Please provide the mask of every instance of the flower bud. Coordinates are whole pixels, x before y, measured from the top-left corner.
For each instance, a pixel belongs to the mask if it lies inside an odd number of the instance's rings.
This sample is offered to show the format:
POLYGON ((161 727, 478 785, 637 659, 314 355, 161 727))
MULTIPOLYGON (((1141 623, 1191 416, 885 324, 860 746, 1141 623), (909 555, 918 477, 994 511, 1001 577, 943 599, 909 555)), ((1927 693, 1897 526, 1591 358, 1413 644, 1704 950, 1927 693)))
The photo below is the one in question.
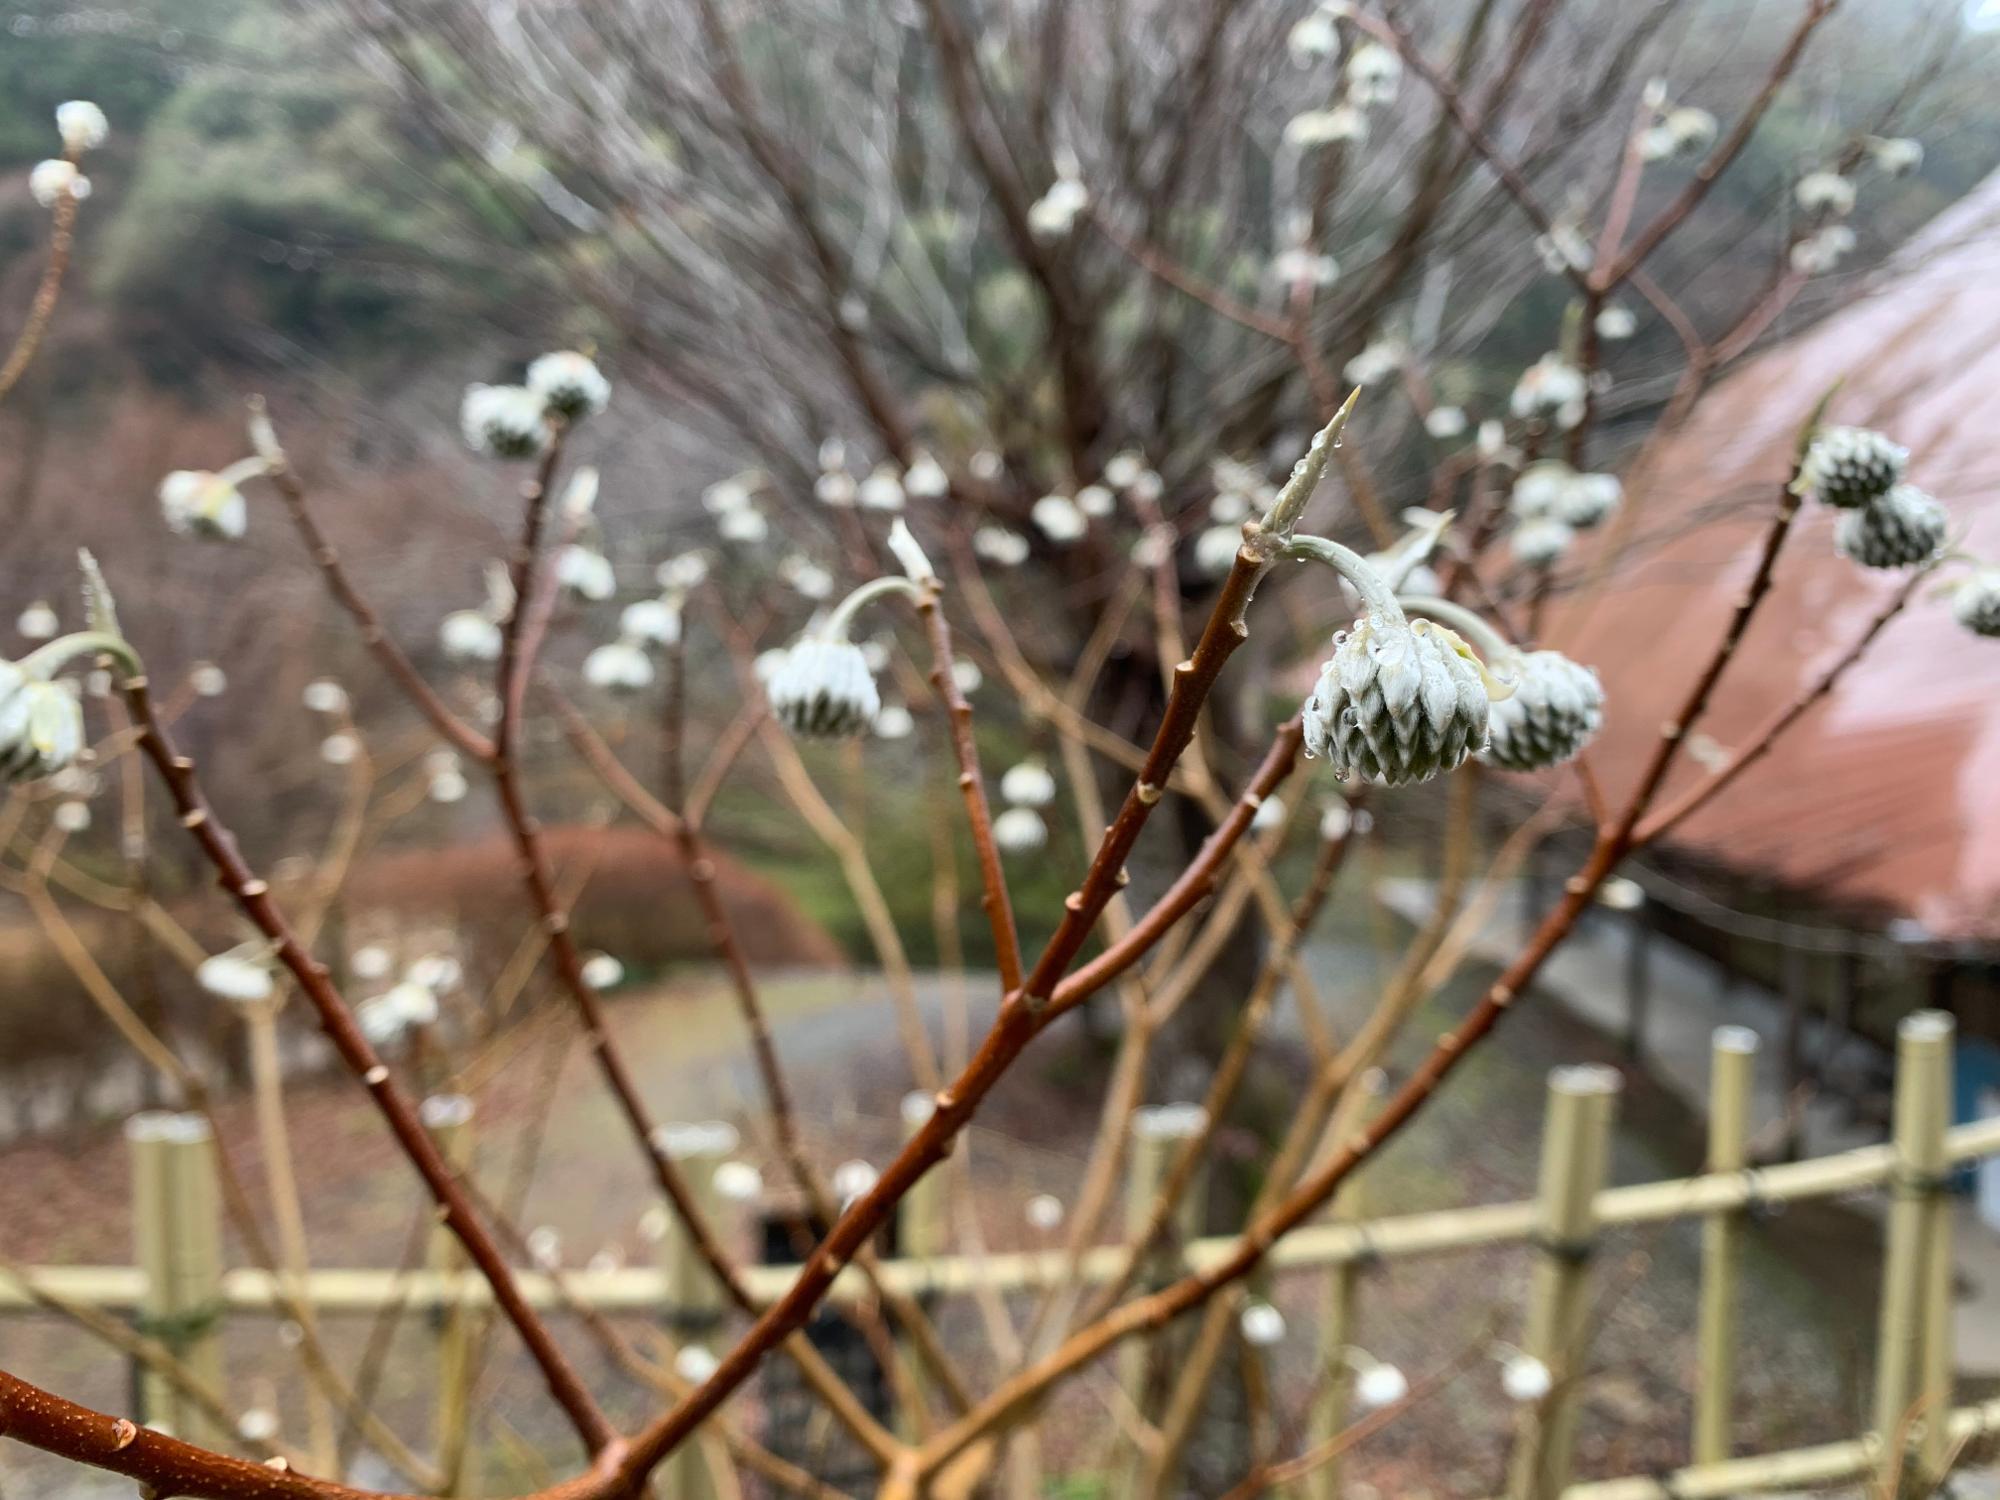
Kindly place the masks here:
POLYGON ((220 473, 181 470, 169 473, 159 485, 158 496, 168 526, 178 534, 221 540, 240 540, 247 531, 247 502, 239 487, 241 480, 263 471, 263 460, 255 459, 234 465, 220 473))
POLYGON ((345 713, 349 706, 348 695, 339 683, 329 678, 319 678, 308 683, 302 693, 302 704, 310 711, 321 714, 330 715, 345 713))
POLYGON ((1402 58, 1392 49, 1380 43, 1371 41, 1356 48, 1346 66, 1347 97, 1356 106, 1365 108, 1392 103, 1395 99, 1403 72, 1402 58))
POLYGON ((868 1161, 852 1158, 837 1165, 831 1175, 830 1184, 843 1207, 871 1191, 879 1180, 879 1172, 868 1161))
POLYGON ((1563 521, 1550 517, 1527 520, 1513 530, 1510 546, 1513 555, 1522 565, 1533 568, 1549 568, 1562 559, 1574 540, 1574 529, 1563 521))
POLYGON ((848 641, 809 634, 796 641, 772 673, 766 689, 773 714, 793 734, 802 738, 845 738, 859 733, 872 723, 881 707, 878 689, 861 649, 848 641))
POLYGON ((1046 241, 1059 240, 1070 234, 1076 221, 1089 206, 1089 191, 1076 176, 1062 175, 1028 208, 1027 219, 1029 229, 1035 238, 1046 241))
POLYGON ((1872 430, 1847 426, 1823 428, 1813 435, 1799 470, 1798 486, 1815 494, 1822 502, 1843 509, 1860 507, 1882 497, 1901 479, 1909 450, 1872 430))
POLYGON ((905 492, 901 478, 893 464, 884 463, 876 466, 859 484, 855 493, 856 502, 864 509, 893 512, 903 510, 905 502, 905 492))
POLYGON ((766 540, 769 534, 769 523, 763 512, 751 505, 745 505, 721 515, 717 523, 717 534, 725 541, 742 545, 756 545, 766 540))
POLYGON ((25 639, 36 641, 46 640, 55 636, 60 628, 60 621, 53 607, 45 600, 37 600, 21 612, 16 621, 17 632, 25 639))
POLYGON ((1206 527, 1196 535, 1193 550, 1195 566, 1202 574, 1213 577, 1220 577, 1230 572, 1243 545, 1243 533, 1240 525, 1223 524, 1206 527))
POLYGON ((1527 652, 1520 661, 1517 685, 1512 695, 1492 703, 1489 712, 1489 742, 1479 759, 1512 771, 1534 771, 1563 764, 1583 750, 1602 725, 1604 695, 1596 673, 1553 650, 1527 652))
POLYGON ((1370 615, 1335 637, 1335 649, 1302 713, 1307 755, 1325 755, 1341 777, 1353 774, 1390 786, 1421 781, 1451 770, 1487 742, 1490 698, 1473 649, 1455 632, 1430 620, 1407 621, 1370 615))
POLYGON ((1357 1404, 1368 1411, 1393 1405, 1405 1399, 1409 1393, 1408 1379, 1397 1366, 1378 1361, 1364 1369, 1355 1381, 1354 1394, 1357 1404))
POLYGON ((58 105, 55 111, 56 125, 65 149, 73 153, 94 149, 102 145, 108 136, 108 121, 102 109, 94 103, 86 100, 70 100, 58 105))
POLYGON ((440 625, 440 643, 447 656, 456 661, 481 662, 497 661, 502 649, 502 634, 498 625, 485 614, 476 610, 459 610, 446 615, 440 625))
POLYGON ((1836 217, 1843 217, 1853 210, 1857 191, 1852 181, 1838 173, 1830 171, 1818 171, 1806 175, 1796 184, 1795 197, 1801 211, 1810 214, 1824 212, 1836 217))
POLYGON ((1543 1400, 1553 1389, 1552 1373, 1544 1362, 1524 1353, 1516 1353, 1503 1361, 1501 1372, 1502 1390, 1511 1401, 1524 1404, 1543 1400))
POLYGON ((1543 356, 1521 375, 1510 397, 1510 409, 1514 417, 1531 420, 1552 420, 1562 428, 1573 427, 1582 418, 1588 383, 1584 373, 1559 353, 1551 352, 1543 356))
POLYGON ((40 162, 31 171, 29 181, 31 195, 40 207, 52 210, 65 196, 81 201, 89 196, 91 188, 90 180, 78 170, 74 163, 62 158, 52 158, 40 162))
POLYGON ((588 356, 572 351, 558 351, 539 356, 528 366, 525 386, 542 399, 548 408, 572 420, 602 412, 608 403, 611 386, 596 364, 588 356))
POLYGON ((1912 138, 1884 138, 1870 136, 1865 141, 1871 158, 1878 169, 1891 176, 1901 176, 1915 171, 1921 167, 1924 157, 1924 148, 1921 142, 1912 138))
POLYGON ((643 646, 634 640, 623 638, 595 648, 586 658, 583 669, 586 681, 592 686, 620 693, 638 692, 650 685, 654 677, 654 667, 643 646))
POLYGON ((1013 806, 1003 811, 993 820, 992 833, 996 844, 1004 853, 1017 854, 1029 853, 1041 848, 1047 843, 1048 829, 1040 814, 1030 806, 1013 806))
POLYGON ((632 603, 621 612, 619 633, 628 640, 663 646, 676 644, 682 636, 682 618, 680 609, 667 599, 657 598, 632 603))
POLYGON ((617 588, 615 570, 608 558, 591 548, 576 544, 569 544, 557 556, 555 574, 558 585, 586 601, 601 602, 612 597, 617 588))
POLYGON ((1282 1313, 1267 1301, 1253 1300, 1246 1303, 1239 1316, 1239 1324, 1242 1335, 1246 1342, 1254 1347, 1269 1348, 1281 1342, 1286 1332, 1286 1321, 1282 1313))
POLYGON ((1088 519, 1082 510, 1068 496, 1052 493, 1043 496, 1034 503, 1030 515, 1032 521, 1050 540, 1059 544, 1066 544, 1081 538, 1088 528, 1088 519))
POLYGON ((1049 805, 1057 795, 1057 785, 1054 777, 1039 758, 1030 758, 1012 766, 1002 775, 999 786, 1002 797, 1010 804, 1037 808, 1049 805))
POLYGON ((594 990, 601 991, 613 988, 622 982, 625 975, 624 965, 614 956, 607 953, 599 952, 592 955, 582 963, 582 978, 594 990))
POLYGON ((883 706, 874 719, 872 729, 876 737, 888 740, 899 740, 907 738, 915 731, 915 720, 909 709, 904 705, 891 703, 883 706))
POLYGON ((70 688, 47 679, 10 662, 0 661, 0 783, 19 783, 47 777, 71 764, 83 748, 83 717, 79 700, 70 688))
POLYGON ((1628 308, 1615 303, 1604 307, 1596 317, 1594 326, 1599 339, 1615 342, 1631 338, 1637 330, 1637 316, 1628 308))
POLYGON ((208 993, 222 999, 238 1003, 255 1003, 270 999, 276 989, 267 965, 249 960, 236 951, 207 957, 196 969, 196 982, 208 993))
POLYGON ((1064 1217, 1064 1207, 1061 1200, 1053 1194, 1041 1193, 1029 1198, 1024 1206, 1024 1215, 1030 1227, 1042 1233, 1048 1233, 1060 1226, 1064 1217))
POLYGON ((1463 408, 1458 406, 1439 406, 1433 408, 1423 420, 1427 434, 1435 439, 1444 440, 1460 437, 1468 430, 1469 420, 1463 408))
POLYGON ((1966 628, 1981 636, 2000 637, 2000 567, 1986 565, 1961 581, 1957 586, 1952 599, 1952 608, 1955 619, 1966 628))
POLYGON ((467 388, 461 404, 460 418, 463 440, 476 452, 500 459, 513 460, 533 458, 545 451, 551 436, 546 418, 547 402, 542 394, 523 386, 497 386, 475 383, 467 388))
POLYGON ((973 551, 980 559, 1004 567, 1015 567, 1026 561, 1030 553, 1030 545, 1027 539, 1019 534, 1000 526, 989 525, 976 528, 972 540, 973 551))
POLYGON ((1949 516, 1940 504, 1916 486, 1899 482, 1879 499, 1863 507, 1843 512, 1835 526, 1836 551, 1867 568, 1888 569, 1908 567, 1925 561, 1945 543, 1949 516))
POLYGON ((920 499, 937 499, 949 494, 950 482, 947 473, 934 457, 926 451, 918 450, 904 473, 902 481, 903 489, 910 497, 920 499))
POLYGON ((735 1203, 753 1203, 762 1197, 765 1185, 762 1173, 753 1164, 737 1159, 729 1159, 717 1164, 712 1174, 712 1183, 717 1193, 727 1201, 735 1203))

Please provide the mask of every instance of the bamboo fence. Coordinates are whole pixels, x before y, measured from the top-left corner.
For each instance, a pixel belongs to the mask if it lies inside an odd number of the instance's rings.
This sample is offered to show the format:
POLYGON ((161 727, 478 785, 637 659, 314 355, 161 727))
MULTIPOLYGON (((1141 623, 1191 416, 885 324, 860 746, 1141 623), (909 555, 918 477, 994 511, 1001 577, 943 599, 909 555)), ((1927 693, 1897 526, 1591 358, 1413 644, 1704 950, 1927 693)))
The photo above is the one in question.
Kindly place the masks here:
MULTIPOLYGON (((1551 1076, 1538 1196, 1526 1201, 1364 1219, 1365 1188, 1343 1196, 1325 1221, 1285 1236, 1269 1253, 1273 1273, 1325 1272, 1329 1321, 1352 1321, 1356 1271, 1365 1265, 1504 1244, 1525 1244, 1535 1256, 1523 1348, 1551 1372, 1549 1396, 1522 1408, 1506 1500, 1692 1500, 1891 1476, 1908 1492, 1928 1492, 1970 1439, 2000 1431, 2000 1400, 1952 1410, 1952 1174, 2000 1151, 2000 1118, 1951 1126, 1953 1022, 1941 1012, 1915 1012, 1900 1024, 1893 1136, 1889 1142, 1807 1160, 1753 1168, 1746 1156, 1756 1037, 1736 1026, 1714 1035, 1707 1170, 1697 1176, 1619 1187, 1603 1185, 1620 1078, 1605 1067, 1559 1068, 1551 1076), (1889 1192, 1872 1430, 1842 1442, 1754 1456, 1731 1455, 1738 1258, 1749 1209, 1872 1191, 1889 1192), (1572 1483, 1569 1474, 1578 1396, 1588 1357, 1591 1250, 1606 1230, 1695 1217, 1703 1223, 1691 1464, 1669 1474, 1572 1483)), ((188 1367, 220 1384, 220 1322, 235 1316, 281 1316, 294 1292, 319 1316, 370 1315, 389 1305, 431 1311, 437 1332, 437 1451, 447 1473, 465 1462, 467 1341, 491 1290, 441 1239, 418 1270, 314 1268, 301 1278, 224 1265, 211 1137, 196 1117, 144 1113, 129 1122, 136 1252, 134 1265, 0 1269, 0 1315, 78 1306, 134 1316, 188 1367)), ((941 1200, 920 1199, 899 1258, 880 1260, 875 1275, 892 1291, 925 1298, 1018 1292, 1118 1276, 1128 1252, 1117 1244, 1090 1249, 1075 1263, 1061 1250, 960 1254, 937 1251, 946 1238, 941 1200)), ((519 1274, 526 1300, 550 1311, 666 1314, 696 1342, 721 1318, 721 1298, 699 1257, 669 1229, 656 1265, 519 1274)), ((679 1155, 713 1215, 725 1212, 710 1179, 736 1141, 727 1125, 678 1127, 679 1155)), ((183 1433, 209 1432, 213 1424, 167 1381, 140 1373, 145 1413, 183 1433)), ((431 1100, 425 1118, 459 1162, 470 1152, 471 1105, 456 1098, 431 1100)), ((703 1500, 717 1491, 691 1444, 689 1461, 665 1469, 660 1492, 671 1500, 703 1500)), ((1161 1254, 1197 1272, 1227 1259, 1234 1237, 1188 1238, 1161 1254)), ((783 1295, 798 1267, 746 1265, 747 1290, 759 1302, 783 1295)), ((1131 1152, 1130 1202, 1150 1204, 1160 1151, 1131 1152)), ((1338 1469, 1326 1464, 1299 1493, 1325 1500, 1339 1493, 1338 1469)), ((1313 1422, 1322 1437, 1344 1417, 1345 1395, 1333 1389, 1313 1422)), ((833 1299, 859 1299, 868 1290, 857 1272, 835 1282, 833 1299)))

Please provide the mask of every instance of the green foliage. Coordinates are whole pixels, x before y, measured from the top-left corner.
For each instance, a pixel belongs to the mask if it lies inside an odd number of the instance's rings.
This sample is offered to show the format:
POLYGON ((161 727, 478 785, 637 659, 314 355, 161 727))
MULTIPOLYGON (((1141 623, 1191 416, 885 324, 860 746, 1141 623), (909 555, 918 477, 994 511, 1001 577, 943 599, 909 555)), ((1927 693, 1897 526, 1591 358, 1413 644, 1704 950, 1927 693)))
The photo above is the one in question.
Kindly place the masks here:
POLYGON ((195 69, 151 119, 136 173, 115 209, 97 266, 100 288, 123 310, 140 339, 180 354, 212 352, 245 328, 266 329, 316 351, 354 355, 392 348, 408 338, 412 316, 444 317, 501 296, 502 280, 460 247, 448 201, 419 177, 419 168, 393 146, 400 129, 349 71, 332 69, 293 22, 264 12, 243 17, 227 30, 225 60, 195 69))
POLYGON ((154 112, 175 91, 189 54, 245 10, 244 0, 179 0, 167 10, 96 10, 50 0, 29 0, 11 7, 0 55, 0 166, 15 170, 60 151, 52 115, 57 105, 69 99, 91 99, 104 108, 113 128, 113 150, 142 131, 154 112))

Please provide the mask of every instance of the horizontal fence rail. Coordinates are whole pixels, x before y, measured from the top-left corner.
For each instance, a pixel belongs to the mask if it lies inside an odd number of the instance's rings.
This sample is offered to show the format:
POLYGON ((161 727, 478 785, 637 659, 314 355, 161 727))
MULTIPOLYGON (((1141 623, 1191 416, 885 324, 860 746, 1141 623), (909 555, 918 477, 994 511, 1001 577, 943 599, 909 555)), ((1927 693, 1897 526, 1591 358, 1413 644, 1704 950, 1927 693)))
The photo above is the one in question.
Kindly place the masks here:
MULTIPOLYGON (((1614 1228, 1865 1191, 1889 1184, 1897 1166, 1893 1147, 1881 1144, 1798 1162, 1605 1189, 1595 1199, 1598 1226, 1614 1228)), ((1277 1242, 1266 1261, 1271 1267, 1305 1269, 1361 1260, 1409 1258, 1533 1240, 1538 1204, 1527 1200, 1302 1227, 1277 1242)), ((366 1314, 399 1303, 417 1310, 489 1302, 490 1291, 476 1272, 315 1268, 297 1281, 301 1300, 325 1314, 366 1314)), ((1053 1249, 881 1260, 877 1272, 887 1288, 914 1295, 1041 1289, 1071 1276, 1069 1255, 1053 1249)), ((522 1271, 517 1276, 523 1295, 537 1308, 560 1311, 568 1303, 608 1312, 657 1312, 668 1306, 669 1272, 658 1266, 560 1272, 522 1271)), ((37 1295, 110 1310, 138 1309, 147 1294, 146 1272, 133 1266, 0 1268, 0 1312, 34 1311, 37 1295)), ((285 1306, 281 1277, 252 1267, 225 1271, 220 1296, 231 1312, 279 1314, 285 1306)), ((2000 1153, 2000 1118, 1953 1127, 1946 1137, 1946 1159, 1956 1167, 2000 1153)), ((743 1279, 755 1299, 767 1302, 782 1296, 798 1274, 795 1265, 744 1266, 743 1279)), ((1179 1251, 1188 1270, 1205 1270, 1223 1262, 1237 1247, 1237 1237, 1223 1234, 1190 1241, 1179 1251)), ((1112 1244, 1086 1250, 1074 1274, 1086 1282, 1108 1281, 1122 1269, 1126 1248, 1112 1244)), ((853 1300, 868 1292, 859 1273, 849 1271, 834 1284, 832 1298, 853 1300)))

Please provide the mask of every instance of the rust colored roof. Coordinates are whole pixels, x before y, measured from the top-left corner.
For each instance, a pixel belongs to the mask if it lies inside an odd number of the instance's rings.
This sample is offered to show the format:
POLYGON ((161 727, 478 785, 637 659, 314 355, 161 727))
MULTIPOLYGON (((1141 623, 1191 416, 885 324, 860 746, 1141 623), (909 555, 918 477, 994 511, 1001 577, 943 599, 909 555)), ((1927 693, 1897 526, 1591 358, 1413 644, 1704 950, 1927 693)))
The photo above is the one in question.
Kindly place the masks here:
MULTIPOLYGON (((1652 480, 1635 482, 1634 544, 1594 608, 1577 601, 1556 622, 1551 637, 1604 676, 1612 715, 1594 762, 1614 801, 1720 635, 1728 610, 1747 580, 1798 431, 1833 380, 1843 380, 1828 419, 1879 428, 1911 448, 1908 477, 1943 500, 1972 552, 2000 560, 2000 173, 1934 221, 1850 306, 1751 362, 1720 385, 1662 451, 1652 480)), ((1937 939, 2000 939, 2000 642, 1976 639, 1952 620, 1947 603, 1924 592, 1765 760, 1674 833, 1679 848, 1814 894, 1832 904, 1916 920, 1937 939)), ((1902 576, 1862 570, 1832 552, 1832 512, 1809 503, 1781 557, 1775 585, 1700 728, 1727 749, 1812 681, 1856 638, 1902 576)), ((1683 763, 1668 792, 1699 773, 1683 763)))

